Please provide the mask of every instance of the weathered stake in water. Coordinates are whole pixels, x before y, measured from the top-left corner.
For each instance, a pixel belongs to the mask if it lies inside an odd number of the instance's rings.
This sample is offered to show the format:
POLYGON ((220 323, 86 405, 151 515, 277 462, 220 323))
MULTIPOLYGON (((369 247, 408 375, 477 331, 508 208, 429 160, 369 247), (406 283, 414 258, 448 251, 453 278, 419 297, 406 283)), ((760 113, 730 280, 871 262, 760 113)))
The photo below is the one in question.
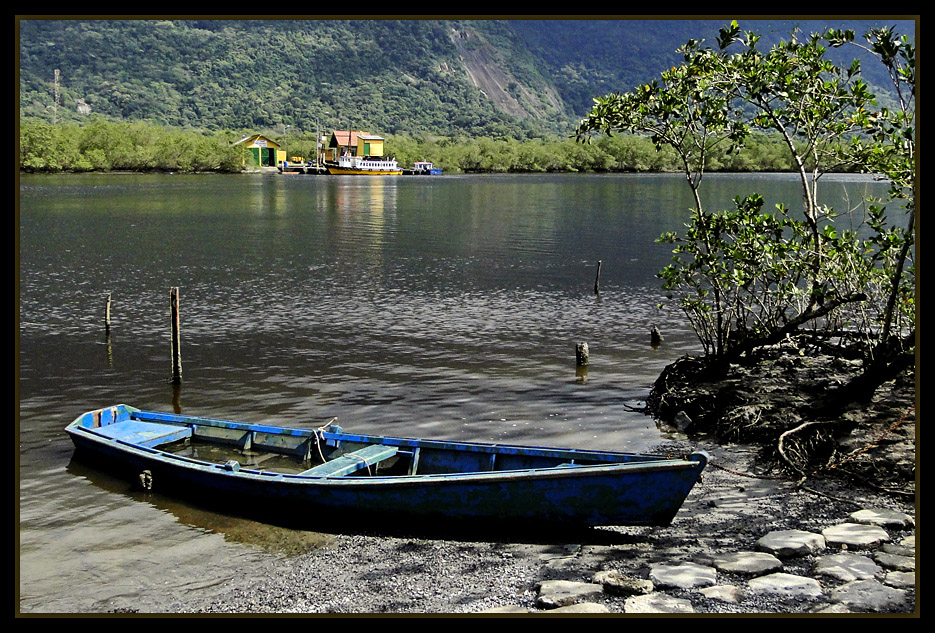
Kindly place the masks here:
POLYGON ((111 299, 112 295, 109 293, 106 298, 105 307, 105 333, 109 334, 111 327, 111 299))
POLYGON ((181 373, 180 346, 179 291, 178 287, 172 287, 170 291, 171 332, 172 368, 172 377, 171 382, 177 385, 181 383, 181 373))
POLYGON ((113 351, 111 341, 111 299, 112 293, 108 293, 105 303, 105 313, 104 317, 105 323, 105 342, 107 354, 107 364, 108 368, 113 368, 113 351))

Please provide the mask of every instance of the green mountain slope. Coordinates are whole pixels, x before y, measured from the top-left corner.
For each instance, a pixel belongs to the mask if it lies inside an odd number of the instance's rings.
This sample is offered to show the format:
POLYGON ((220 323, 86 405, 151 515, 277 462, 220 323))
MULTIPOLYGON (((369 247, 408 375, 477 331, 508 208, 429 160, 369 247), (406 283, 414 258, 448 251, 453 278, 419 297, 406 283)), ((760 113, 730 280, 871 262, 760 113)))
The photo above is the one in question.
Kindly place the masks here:
MULTIPOLYGON (((656 79, 661 71, 683 61, 676 50, 690 39, 703 40, 714 47, 719 29, 730 21, 725 19, 697 20, 541 20, 511 21, 510 26, 524 41, 527 47, 541 62, 541 67, 546 68, 565 104, 577 115, 584 114, 591 106, 593 97, 613 92, 625 92, 637 85, 656 79)), ((870 26, 897 25, 900 33, 915 34, 915 23, 905 20, 801 20, 740 20, 743 30, 755 30, 762 35, 760 47, 764 50, 781 40, 788 40, 792 32, 797 30, 805 35, 832 27, 853 29, 860 37, 870 26)), ((884 69, 867 55, 860 55, 858 49, 850 48, 830 51, 829 56, 843 63, 849 62, 856 57, 862 59, 864 75, 871 84, 887 89, 889 82, 884 69)))
MULTIPOLYGON (((19 21, 20 116, 58 122, 96 117, 119 121, 150 121, 178 127, 285 132, 355 128, 384 133, 531 137, 567 133, 590 106, 592 97, 614 91, 626 91, 679 61, 675 49, 690 38, 713 40, 724 20, 215 20, 23 20, 19 21)), ((795 23, 779 21, 742 24, 764 32, 764 46, 773 37, 786 36, 795 23)), ((843 21, 834 25, 863 30, 868 22, 843 21)), ((801 23, 805 32, 833 24, 801 23)), ((914 32, 913 22, 898 22, 903 32, 914 32)))

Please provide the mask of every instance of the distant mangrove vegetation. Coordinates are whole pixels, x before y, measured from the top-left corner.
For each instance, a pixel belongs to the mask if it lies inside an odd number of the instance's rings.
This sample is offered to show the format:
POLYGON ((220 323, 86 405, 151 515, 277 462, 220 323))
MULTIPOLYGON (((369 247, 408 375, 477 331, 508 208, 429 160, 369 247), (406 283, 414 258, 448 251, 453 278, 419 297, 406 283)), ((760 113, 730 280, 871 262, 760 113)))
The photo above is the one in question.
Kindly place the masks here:
MULTIPOLYGON (((253 168, 250 154, 234 143, 247 136, 247 132, 223 131, 209 132, 136 122, 129 123, 111 122, 102 119, 81 125, 74 123, 53 124, 37 120, 22 120, 19 131, 19 167, 23 172, 38 173, 109 171, 234 172, 253 168)), ((417 160, 429 160, 449 173, 628 172, 672 172, 681 170, 680 156, 669 148, 657 149, 648 137, 631 134, 619 134, 595 139, 590 143, 580 143, 571 138, 515 139, 385 135, 387 152, 406 167, 417 160)), ((741 151, 713 153, 708 158, 708 171, 750 172, 755 171, 787 171, 793 169, 789 152, 778 135, 752 134, 741 151)), ((315 133, 266 135, 285 149, 288 157, 301 157, 308 161, 315 156, 315 133)))
POLYGON ((116 123, 99 120, 85 125, 71 123, 56 125, 41 121, 21 123, 19 133, 20 170, 28 172, 155 171, 206 172, 230 172, 242 169, 241 151, 233 145, 239 139, 235 133, 203 133, 141 123, 116 123))

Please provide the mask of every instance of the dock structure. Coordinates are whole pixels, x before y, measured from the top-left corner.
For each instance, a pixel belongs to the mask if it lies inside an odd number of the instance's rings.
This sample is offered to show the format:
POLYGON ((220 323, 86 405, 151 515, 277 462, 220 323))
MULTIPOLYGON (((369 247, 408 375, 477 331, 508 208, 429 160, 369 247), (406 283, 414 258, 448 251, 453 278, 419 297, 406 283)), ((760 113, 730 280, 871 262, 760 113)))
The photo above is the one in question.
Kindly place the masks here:
POLYGON ((279 172, 285 175, 297 174, 325 175, 329 173, 327 169, 324 165, 316 165, 312 163, 302 164, 293 164, 288 162, 284 162, 279 167, 279 172))

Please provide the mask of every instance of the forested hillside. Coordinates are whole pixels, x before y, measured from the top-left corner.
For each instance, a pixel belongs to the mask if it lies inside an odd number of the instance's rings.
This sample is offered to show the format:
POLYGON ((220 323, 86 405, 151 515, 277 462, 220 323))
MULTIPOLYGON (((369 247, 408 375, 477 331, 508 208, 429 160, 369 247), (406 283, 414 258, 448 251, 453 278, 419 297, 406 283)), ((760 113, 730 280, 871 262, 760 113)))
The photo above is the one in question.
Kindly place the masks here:
MULTIPOLYGON (((503 50, 486 44, 474 28, 451 22, 427 21, 25 21, 21 23, 21 114, 49 118, 53 109, 53 68, 60 71, 60 120, 80 117, 76 103, 84 104, 84 110, 113 120, 147 120, 174 126, 283 132, 287 128, 371 129, 383 133, 433 131, 447 135, 514 135, 523 131, 524 112, 508 113, 471 82, 459 57, 459 47, 477 55, 490 67, 507 67, 503 50)), ((528 104, 536 113, 529 131, 549 122, 554 129, 571 114, 553 107, 547 113, 536 104, 528 104)), ((525 77, 524 85, 537 95, 547 86, 541 76, 525 77)), ((494 36, 498 36, 497 23, 479 23, 494 36)))
MULTIPOLYGON (((689 39, 712 39, 725 20, 479 20, 63 20, 25 19, 19 20, 20 117, 54 122, 82 122, 92 118, 119 121, 144 121, 175 127, 209 130, 247 130, 280 134, 352 127, 385 134, 523 138, 567 136, 596 95, 628 90, 679 61, 675 49, 689 39)), ((764 48, 797 26, 789 21, 743 23, 764 33, 764 48)), ((864 29, 870 22, 800 22, 805 33, 828 25, 864 29)), ((876 21, 899 26, 901 32, 914 34, 913 22, 876 21)))

